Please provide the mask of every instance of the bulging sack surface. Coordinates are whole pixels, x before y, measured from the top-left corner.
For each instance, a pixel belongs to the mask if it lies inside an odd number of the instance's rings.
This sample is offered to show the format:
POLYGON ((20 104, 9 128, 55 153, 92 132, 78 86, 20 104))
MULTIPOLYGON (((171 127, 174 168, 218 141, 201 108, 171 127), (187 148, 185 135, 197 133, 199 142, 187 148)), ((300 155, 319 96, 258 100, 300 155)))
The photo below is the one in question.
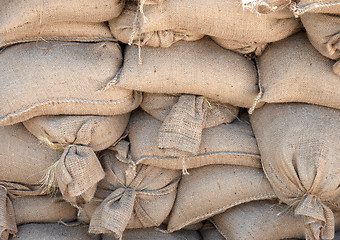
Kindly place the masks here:
POLYGON ((228 40, 232 43, 238 45, 242 45, 246 48, 254 44, 271 42, 280 40, 296 32, 299 27, 298 22, 288 8, 280 12, 267 15, 258 15, 249 11, 244 11, 241 3, 236 1, 225 1, 221 0, 209 1, 197 1, 169 0, 157 5, 144 5, 141 10, 136 6, 128 4, 120 16, 110 21, 110 28, 116 38, 125 43, 132 42, 136 44, 142 44, 154 46, 163 46, 160 44, 154 44, 160 42, 171 42, 163 45, 166 47, 179 40, 195 40, 199 39, 200 35, 207 35, 228 40), (136 13, 138 17, 136 22, 136 13))
POLYGON ((33 185, 39 184, 44 177, 47 168, 55 163, 55 161, 59 159, 62 153, 61 150, 52 149, 44 144, 43 144, 37 139, 24 127, 22 123, 21 123, 10 126, 0 127, 0 162, 1 160, 0 169, 0 180, 16 182, 33 185))
POLYGON ((123 163, 115 158, 107 158, 102 160, 104 170, 105 170, 105 178, 99 183, 95 197, 103 200, 98 207, 94 210, 90 223, 89 232, 94 233, 110 233, 117 238, 121 237, 125 229, 134 228, 142 228, 155 226, 159 226, 169 214, 175 200, 177 185, 182 172, 178 171, 162 169, 150 166, 141 165, 137 166, 132 162, 129 164, 123 163))
MULTIPOLYGON (((130 229, 125 231, 123 235, 122 240, 144 240, 148 239, 153 240, 201 240, 201 237, 199 233, 195 231, 183 230, 173 233, 169 234, 167 233, 163 233, 154 229, 155 228, 146 228, 144 229, 130 229)), ((108 234, 104 234, 102 239, 105 240, 119 240, 113 236, 108 234)))
POLYGON ((26 1, 22 0, 6 0, 1 2, 0 13, 0 47, 19 42, 27 41, 46 40, 62 40, 85 41, 91 41, 109 39, 113 39, 108 28, 104 28, 103 22, 107 21, 116 17, 120 14, 125 4, 125 1, 113 0, 106 0, 98 2, 88 2, 83 0, 71 1, 73 2, 63 0, 56 2, 49 0, 45 1, 33 0, 26 1))
POLYGON ((127 46, 125 50, 125 55, 123 68, 117 85, 129 89, 152 93, 165 93, 169 94, 184 93, 189 94, 202 95, 216 102, 227 103, 234 106, 245 107, 250 107, 258 92, 256 70, 252 62, 237 54, 220 47, 207 37, 201 40, 192 42, 179 42, 168 48, 156 48, 146 47, 142 48, 142 54, 143 64, 138 65, 138 47, 134 46, 127 46))
POLYGON ((168 231, 171 232, 178 230, 186 226, 203 220, 225 211, 230 208, 246 202, 276 198, 275 194, 271 187, 262 170, 256 168, 240 166, 216 165, 212 165, 190 170, 190 175, 184 175, 181 180, 178 189, 176 200, 170 216, 168 227, 168 231))
POLYGON ((338 142, 340 138, 339 123, 340 125, 339 110, 313 105, 293 104, 269 104, 255 111, 251 117, 251 121, 258 143, 261 154, 263 168, 275 192, 281 201, 293 207, 295 216, 304 216, 305 233, 308 239, 334 239, 334 216, 333 212, 339 204, 339 189, 340 179, 339 172, 340 163, 338 142))
POLYGON ((127 114, 114 116, 66 116, 62 115, 54 116, 38 116, 24 122, 25 127, 40 140, 48 143, 51 147, 64 149, 64 153, 59 159, 55 168, 56 179, 60 190, 66 200, 75 203, 83 201, 89 202, 95 193, 96 185, 104 176, 104 172, 100 163, 94 151, 98 151, 103 150, 114 144, 123 134, 128 123, 130 113, 127 114))
POLYGON ((141 98, 140 94, 117 87, 105 88, 106 84, 116 75, 122 62, 122 56, 120 48, 117 43, 108 42, 94 43, 52 42, 38 47, 33 43, 18 44, 4 49, 0 55, 0 60, 3 64, 0 67, 2 73, 0 77, 0 125, 8 125, 27 120, 35 116, 67 114, 72 115, 117 115, 130 112, 140 104, 141 98))
MULTIPOLYGON (((132 115, 128 128, 129 130, 129 138, 131 146, 131 158, 138 164, 145 164, 170 169, 186 169, 195 168, 207 165, 216 164, 223 164, 247 166, 261 168, 260 156, 255 139, 249 124, 243 121, 237 120, 229 124, 222 124, 216 127, 208 128, 203 130, 201 140, 197 154, 193 155, 188 155, 188 153, 177 149, 163 149, 158 147, 157 140, 162 123, 143 111, 135 111, 132 115)), ((121 160, 128 159, 127 152, 122 146, 124 142, 120 142, 115 149, 117 152, 116 156, 121 160)), ((112 155, 116 154, 112 151, 108 151, 112 155)))
POLYGON ((101 240, 100 235, 89 234, 87 231, 89 227, 85 225, 72 227, 60 224, 54 223, 45 223, 43 224, 25 224, 18 227, 18 232, 15 238, 10 238, 10 240, 17 240, 15 239, 24 240, 35 240, 39 239, 58 240, 73 240, 77 239, 86 240, 101 240))
POLYGON ((310 43, 304 33, 300 33, 279 42, 271 44, 263 55, 258 58, 261 90, 262 94, 258 102, 258 106, 264 103, 304 102, 340 109, 340 78, 333 71, 333 67, 334 61, 326 58, 316 51, 310 43))
POLYGON ((280 204, 276 201, 255 201, 247 203, 232 208, 220 214, 213 217, 212 220, 215 225, 226 239, 238 239, 243 240, 250 239, 273 240, 277 240, 291 238, 304 238, 304 224, 302 216, 295 216, 288 205, 280 204))

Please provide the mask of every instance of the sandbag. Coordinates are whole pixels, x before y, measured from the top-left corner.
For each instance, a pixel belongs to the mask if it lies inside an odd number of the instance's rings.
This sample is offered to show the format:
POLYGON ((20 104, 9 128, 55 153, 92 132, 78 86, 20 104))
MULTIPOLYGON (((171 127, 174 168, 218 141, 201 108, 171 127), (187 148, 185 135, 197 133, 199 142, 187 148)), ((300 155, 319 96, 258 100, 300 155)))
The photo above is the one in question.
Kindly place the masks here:
POLYGON ((197 40, 203 35, 207 35, 223 39, 229 40, 231 45, 235 44, 240 45, 244 48, 249 48, 254 44, 272 42, 283 39, 297 31, 300 27, 298 22, 288 8, 276 13, 277 12, 267 15, 257 15, 251 12, 243 10, 242 5, 236 1, 225 1, 221 0, 209 1, 198 1, 168 0, 156 5, 145 5, 141 8, 128 2, 121 15, 109 22, 111 31, 116 38, 125 43, 131 43, 142 45, 168 47, 173 43, 179 40, 184 40, 188 41, 197 40))
POLYGON ((89 233, 110 233, 117 238, 121 238, 125 229, 136 228, 143 228, 155 226, 159 226, 169 214, 175 200, 178 182, 181 175, 180 171, 162 169, 150 166, 140 165, 136 166, 132 161, 130 164, 123 163, 114 158, 102 159, 102 164, 105 171, 105 178, 99 183, 95 197, 102 200, 99 206, 95 209, 91 218, 89 229, 89 233))
POLYGON ((339 14, 340 12, 340 1, 338 0, 301 0, 297 1, 293 1, 291 8, 292 9, 295 16, 302 16, 306 13, 318 13, 339 14))
POLYGON ((132 115, 128 125, 131 155, 128 151, 128 143, 122 141, 110 150, 106 150, 103 159, 106 155, 114 155, 122 161, 129 162, 130 157, 137 164, 145 164, 170 169, 185 169, 195 168, 207 165, 218 164, 223 164, 247 166, 261 168, 261 164, 260 157, 256 142, 249 123, 242 120, 236 120, 229 124, 223 124, 216 127, 204 129, 202 133, 202 139, 197 155, 188 155, 184 152, 179 150, 173 149, 172 154, 157 146, 157 136, 162 123, 143 111, 135 111, 132 115))
POLYGON ((73 240, 77 239, 86 240, 99 240, 101 239, 100 235, 89 234, 87 231, 88 227, 87 225, 79 226, 66 226, 61 224, 53 223, 46 223, 42 224, 25 224, 18 227, 18 233, 15 238, 10 237, 10 240, 35 240, 39 239, 50 240, 73 240))
POLYGON ((255 106, 259 107, 266 103, 273 103, 296 102, 310 103, 330 107, 340 109, 340 78, 333 71, 332 67, 334 63, 332 60, 326 58, 316 51, 309 42, 305 33, 300 33, 269 46, 266 51, 258 60, 259 78, 259 82, 261 90, 258 101, 255 102, 255 106))
MULTIPOLYGON (((122 240, 200 240, 202 239, 199 233, 195 231, 183 230, 172 233, 171 234, 163 233, 152 228, 147 228, 143 229, 130 229, 125 231, 123 235, 122 240)), ((104 234, 102 240, 119 240, 113 236, 108 234, 104 234)))
POLYGON ((115 86, 152 93, 162 93, 173 94, 182 93, 200 95, 207 97, 210 101, 229 104, 234 106, 245 107, 250 107, 258 92, 256 70, 252 62, 237 54, 220 47, 208 38, 192 42, 179 42, 168 48, 159 48, 143 47, 142 53, 143 64, 138 65, 138 47, 134 46, 127 46, 125 50, 124 59, 124 64, 118 81, 115 86))
POLYGON ((51 147, 64 149, 64 153, 58 161, 59 162, 53 164, 55 167, 55 179, 64 198, 71 203, 86 202, 90 201, 94 194, 96 189, 96 185, 104 176, 104 172, 100 163, 94 151, 100 151, 105 149, 114 144, 121 136, 124 132, 128 123, 130 114, 112 116, 66 116, 62 115, 56 116, 38 116, 24 122, 25 127, 40 140, 48 143, 51 147))
POLYGON ((240 166, 216 165, 211 165, 190 170, 190 175, 184 175, 181 180, 178 187, 176 200, 170 215, 168 227, 169 232, 177 231, 185 226, 198 222, 223 212, 230 208, 246 202, 277 198, 262 170, 256 168, 240 166))
POLYGON ((9 125, 27 120, 33 117, 43 115, 58 115, 62 114, 77 115, 117 115, 130 112, 140 104, 141 94, 117 87, 105 88, 106 84, 115 76, 119 69, 122 61, 122 54, 118 44, 112 42, 90 43, 51 42, 39 47, 34 43, 19 44, 6 48, 0 53, 1 70, 0 83, 0 126, 9 125))
POLYGON ((97 41, 107 39, 113 39, 108 28, 102 23, 118 16, 121 12, 125 4, 125 1, 114 0, 112 1, 108 0, 97 2, 88 2, 83 0, 71 1, 73 2, 63 0, 57 2, 49 0, 45 1, 33 0, 26 1, 22 0, 6 0, 1 2, 0 13, 0 48, 10 44, 26 41, 47 40, 97 41))
POLYGON ((62 150, 52 149, 44 144, 43 144, 37 139, 24 127, 22 123, 20 123, 10 126, 0 127, 0 171, 0 180, 23 183, 25 184, 34 185, 40 184, 46 173, 46 169, 55 163, 55 161, 59 159, 62 154, 62 150))
POLYGON ((293 207, 295 216, 304 216, 305 233, 307 239, 334 239, 334 216, 333 211, 338 211, 340 189, 339 191, 340 177, 338 170, 340 166, 340 151, 338 143, 340 138, 340 125, 339 110, 313 105, 293 103, 289 104, 268 104, 254 112, 251 116, 251 121, 261 154, 263 168, 276 194, 281 201, 293 207))

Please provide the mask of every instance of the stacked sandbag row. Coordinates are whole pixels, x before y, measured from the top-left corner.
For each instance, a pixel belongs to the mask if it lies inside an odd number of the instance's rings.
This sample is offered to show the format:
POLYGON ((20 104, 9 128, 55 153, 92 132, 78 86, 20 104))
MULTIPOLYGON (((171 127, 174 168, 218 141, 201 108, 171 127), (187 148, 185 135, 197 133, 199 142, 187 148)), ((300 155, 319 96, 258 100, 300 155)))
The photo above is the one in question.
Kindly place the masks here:
MULTIPOLYGON (((122 54, 120 46, 115 42, 108 26, 107 21, 119 15, 124 7, 124 1, 97 1, 93 2, 83 1, 32 1, 2 1, 0 9, 0 43, 1 53, 0 102, 1 148, 0 183, 1 189, 0 240, 7 239, 11 233, 15 235, 18 231, 17 225, 29 231, 29 235, 19 233, 18 237, 24 239, 49 239, 56 232, 72 233, 56 225, 57 221, 70 222, 77 220, 77 206, 93 198, 97 183, 106 176, 96 153, 113 145, 124 135, 131 111, 139 106, 142 94, 117 87, 108 89, 104 88, 118 72, 122 63, 122 54), (45 233, 32 227, 27 223, 53 223, 45 233), (34 235, 35 230, 40 236, 34 235)), ((82 231, 74 231, 73 239, 83 239, 82 231)))
MULTIPOLYGON (((305 33, 295 34, 302 26, 295 16, 308 14, 297 10, 300 5, 284 1, 265 2, 268 9, 258 8, 260 15, 242 8, 242 3, 231 1, 133 0, 90 3, 80 1, 51 3, 31 0, 5 3, 0 15, 4 20, 0 57, 4 63, 0 68, 4 74, 0 78, 0 125, 4 126, 4 165, 0 177, 3 194, 0 228, 3 240, 18 231, 18 238, 27 239, 195 239, 275 239, 287 238, 328 239, 333 238, 338 218, 338 195, 337 166, 339 149, 333 144, 339 137, 339 77, 332 72, 333 61, 322 56, 310 44, 305 33), (55 223, 59 220, 65 222, 78 221, 67 225, 89 224, 84 226, 66 227, 55 223), (40 215, 33 217, 29 207, 22 207, 20 201, 27 206, 35 206, 40 215), (120 42, 131 44, 122 49, 114 41, 109 29, 120 42), (58 216, 47 208, 63 209, 58 216), (49 203, 48 207, 38 203, 40 198, 49 203), (248 115, 243 108, 249 108, 252 115, 248 120, 248 115), (240 54, 257 58, 252 62, 240 54), (44 196, 52 192, 54 198, 44 196)), ((303 19, 302 21, 311 40, 311 35, 303 19)), ((258 7, 254 1, 249 5, 258 7)))

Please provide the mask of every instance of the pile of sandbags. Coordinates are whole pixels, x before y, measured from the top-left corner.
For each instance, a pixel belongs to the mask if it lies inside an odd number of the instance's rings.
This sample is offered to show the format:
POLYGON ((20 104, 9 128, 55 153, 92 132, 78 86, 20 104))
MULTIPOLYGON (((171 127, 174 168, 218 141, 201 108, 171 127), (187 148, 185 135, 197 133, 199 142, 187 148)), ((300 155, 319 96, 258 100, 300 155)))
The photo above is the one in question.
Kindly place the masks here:
POLYGON ((340 147, 340 88, 339 35, 340 3, 336 0, 303 0, 296 2, 288 0, 192 1, 183 0, 65 1, 6 1, 0 4, 0 161, 0 240, 19 239, 152 240, 168 240, 254 239, 258 240, 303 239, 333 239, 340 228, 340 147))

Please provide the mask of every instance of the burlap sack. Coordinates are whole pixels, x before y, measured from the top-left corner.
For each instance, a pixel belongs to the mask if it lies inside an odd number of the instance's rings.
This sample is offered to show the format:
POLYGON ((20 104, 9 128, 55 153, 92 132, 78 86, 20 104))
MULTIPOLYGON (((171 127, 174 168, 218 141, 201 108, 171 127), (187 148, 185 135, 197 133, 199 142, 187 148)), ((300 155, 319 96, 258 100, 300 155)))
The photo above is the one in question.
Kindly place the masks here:
POLYGON ((223 236, 227 239, 238 239, 243 240, 250 239, 273 240, 277 240, 291 238, 304 238, 304 226, 303 217, 294 215, 289 206, 284 204, 280 205, 275 201, 255 201, 243 204, 230 209, 225 212, 213 217, 212 221, 223 236))
POLYGON ((227 104, 223 105, 210 103, 209 100, 202 96, 190 95, 183 95, 177 96, 166 94, 152 94, 144 93, 141 106, 144 110, 159 120, 163 122, 158 133, 157 146, 162 149, 165 149, 166 152, 176 150, 187 152, 187 154, 197 154, 200 146, 203 128, 207 128, 214 127, 227 122, 232 122, 237 116, 239 108, 227 104))
POLYGON ((306 239, 334 239, 334 221, 333 210, 339 210, 340 190, 340 177, 339 172, 340 162, 339 147, 338 143, 340 138, 340 110, 306 104, 290 103, 292 104, 269 104, 255 111, 251 117, 251 121, 258 143, 262 158, 262 164, 265 172, 275 192, 281 201, 291 206, 294 210, 295 216, 304 216, 306 239))
POLYGON ((61 23, 44 24, 43 26, 30 28, 23 31, 12 31, 4 33, 5 34, 0 33, 0 48, 19 43, 35 41, 37 46, 41 45, 40 41, 41 42, 56 41, 67 41, 88 42, 111 41, 115 41, 110 30, 106 23, 95 23, 63 22, 61 23))
POLYGON ((115 85, 131 89, 153 93, 165 93, 169 94, 184 93, 189 94, 202 95, 215 102, 227 103, 234 106, 247 107, 251 106, 258 92, 256 71, 252 62, 237 54, 220 47, 208 38, 192 42, 179 42, 175 44, 170 48, 156 48, 146 47, 142 49, 143 64, 138 66, 138 47, 132 46, 127 46, 125 50, 123 68, 119 80, 115 85))
MULTIPOLYGON (((57 183, 64 198, 71 203, 86 202, 90 201, 95 192, 97 183, 104 177, 104 172, 100 163, 94 151, 100 151, 105 149, 114 144, 121 136, 124 132, 128 123, 130 113, 122 115, 112 116, 39 116, 24 122, 25 127, 34 135, 39 139, 48 143, 51 147, 64 149, 64 153, 58 161, 53 164, 55 167, 55 173, 46 173, 49 174, 55 174, 55 179, 50 179, 57 183)), ((45 184, 49 187, 49 182, 45 184)), ((44 189, 48 192, 50 190, 44 189)))
POLYGON ((10 44, 27 41, 46 40, 99 41, 97 40, 112 39, 112 37, 107 26, 105 28, 104 22, 116 17, 120 14, 125 4, 125 1, 113 0, 106 0, 98 2, 89 2, 84 0, 70 1, 61 0, 57 2, 49 0, 45 1, 33 0, 26 1, 22 0, 5 0, 1 2, 0 13, 0 48, 10 44))
POLYGON ((168 227, 168 231, 171 232, 178 230, 186 226, 203 220, 225 211, 230 208, 249 201, 277 198, 271 187, 262 170, 256 168, 240 166, 216 165, 212 165, 190 170, 190 175, 184 175, 178 187, 176 200, 170 216, 168 227))
POLYGON ((257 15, 249 11, 244 11, 239 1, 226 1, 222 0, 208 1, 201 0, 193 2, 189 0, 164 0, 161 5, 151 5, 137 6, 130 3, 129 2, 120 16, 110 21, 110 28, 114 36, 119 40, 125 43, 132 43, 141 45, 168 47, 173 43, 179 40, 197 40, 203 35, 207 35, 223 39, 229 40, 230 44, 243 45, 243 47, 248 48, 254 44, 271 42, 280 40, 296 32, 299 27, 299 23, 288 9, 279 12, 266 15, 257 15), (162 42, 168 42, 163 46, 162 42))
POLYGON ((128 143, 122 141, 113 148, 109 148, 116 151, 107 150, 103 156, 104 159, 106 154, 111 155, 115 155, 122 161, 128 162, 131 157, 136 164, 143 164, 155 166, 168 169, 182 169, 186 172, 186 169, 195 168, 207 165, 216 164, 223 164, 247 166, 261 168, 261 164, 260 157, 256 142, 249 123, 243 121, 237 120, 229 124, 223 124, 216 127, 204 129, 202 135, 202 140, 197 155, 188 155, 184 152, 179 150, 173 149, 172 154, 157 146, 157 137, 162 123, 143 111, 135 111, 132 115, 128 126, 129 134, 129 138, 131 146, 131 154, 128 153, 128 143))
POLYGON ((103 200, 95 210, 91 218, 89 232, 94 233, 110 233, 117 238, 121 238, 125 229, 134 228, 142 228, 155 226, 159 226, 169 214, 175 200, 177 186, 181 172, 179 171, 162 169, 150 166, 141 165, 137 166, 132 162, 128 164, 123 163, 114 158, 107 158, 102 160, 103 167, 106 175, 104 179, 99 183, 96 194, 96 198, 103 200))
POLYGON ((44 240, 99 240, 101 239, 100 235, 89 234, 87 231, 88 226, 67 226, 60 224, 51 224, 45 223, 43 224, 25 224, 18 227, 18 233, 15 238, 10 238, 10 240, 35 240, 39 239, 44 240))
POLYGON ((43 144, 37 139, 20 123, 10 126, 0 127, 0 162, 1 160, 0 169, 0 180, 16 182, 33 185, 35 184, 39 184, 44 177, 47 168, 55 163, 56 160, 60 158, 62 151, 60 150, 52 149, 44 144, 43 144))
POLYGON ((340 109, 340 79, 332 70, 333 61, 324 57, 320 53, 315 50, 306 37, 305 33, 300 33, 281 41, 273 44, 268 47, 266 51, 258 60, 258 66, 260 78, 259 80, 261 91, 257 101, 255 102, 254 106, 260 106, 265 103, 303 102, 315 104, 340 109))
POLYGON ((90 43, 51 42, 39 47, 34 43, 19 44, 6 48, 0 53, 1 70, 0 81, 0 125, 8 125, 27 120, 35 116, 68 114, 75 115, 117 115, 130 112, 140 104, 141 98, 140 94, 117 87, 105 88, 106 84, 114 78, 120 67, 122 60, 122 56, 119 44, 110 42, 90 43))
MULTIPOLYGON (((125 231, 121 240, 200 240, 202 239, 199 233, 195 231, 182 230, 171 234, 163 233, 152 228, 146 228, 144 229, 133 229, 127 230, 125 231)), ((119 240, 113 236, 108 234, 104 234, 102 240, 119 240)))
POLYGON ((219 232, 215 227, 214 225, 209 222, 207 222, 199 231, 201 235, 203 240, 225 240, 225 239, 219 232))
POLYGON ((256 13, 261 14, 267 14, 281 10, 289 7, 291 3, 291 0, 242 0, 242 4, 244 9, 249 10, 256 13))
POLYGON ((335 14, 339 14, 340 10, 340 1, 338 0, 295 0, 292 5, 291 8, 292 9, 295 16, 301 16, 307 12, 316 13, 322 13, 335 14))

